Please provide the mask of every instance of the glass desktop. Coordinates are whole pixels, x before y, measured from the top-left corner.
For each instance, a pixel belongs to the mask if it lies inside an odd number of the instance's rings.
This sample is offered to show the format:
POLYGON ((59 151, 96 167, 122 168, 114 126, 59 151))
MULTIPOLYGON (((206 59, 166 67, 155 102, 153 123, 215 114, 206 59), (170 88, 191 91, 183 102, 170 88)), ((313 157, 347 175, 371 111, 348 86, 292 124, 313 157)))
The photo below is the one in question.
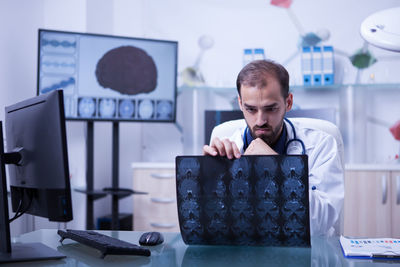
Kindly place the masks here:
MULTIPOLYGON (((67 258, 62 260, 25 263, 21 266, 63 266, 165 266, 205 266, 209 267, 216 266, 227 266, 231 267, 240 266, 386 266, 393 266, 393 261, 377 261, 362 259, 353 259, 344 257, 340 246, 338 237, 311 237, 312 248, 284 247, 257 247, 235 246, 187 246, 182 239, 180 233, 163 233, 165 240, 163 244, 151 248, 151 257, 131 256, 117 256, 110 255, 101 260, 101 252, 68 239, 63 241, 63 246, 59 242, 59 237, 55 229, 44 229, 25 234, 14 240, 20 242, 29 242, 36 241, 41 242, 67 256, 67 258)), ((144 232, 130 231, 100 231, 100 232, 125 241, 138 244, 139 236, 144 232)))

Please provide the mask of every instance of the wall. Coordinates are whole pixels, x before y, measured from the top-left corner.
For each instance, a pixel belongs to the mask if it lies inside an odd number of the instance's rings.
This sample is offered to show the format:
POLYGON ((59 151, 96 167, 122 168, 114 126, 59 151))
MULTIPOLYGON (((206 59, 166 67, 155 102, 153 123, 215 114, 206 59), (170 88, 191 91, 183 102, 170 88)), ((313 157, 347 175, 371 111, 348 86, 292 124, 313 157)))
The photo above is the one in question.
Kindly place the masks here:
MULTIPOLYGON (((142 16, 143 37, 173 39, 179 41, 179 69, 193 65, 200 50, 197 44, 199 36, 206 34, 212 36, 215 42, 214 46, 205 52, 200 66, 208 86, 234 88, 236 76, 242 65, 242 54, 243 48, 263 47, 267 57, 285 64, 290 73, 292 86, 301 85, 302 81, 300 55, 298 51, 299 33, 285 9, 272 6, 266 0, 238 1, 202 1, 198 0, 184 1, 174 0, 170 1, 155 0, 142 3, 143 12, 142 16)), ((352 66, 348 57, 363 46, 364 42, 359 33, 359 28, 362 21, 373 12, 398 5, 397 1, 325 1, 305 0, 292 2, 291 13, 297 18, 305 32, 316 31, 320 29, 329 29, 330 37, 324 44, 333 46, 335 50, 335 80, 336 84, 369 83, 399 83, 400 79, 396 72, 400 66, 400 54, 369 46, 369 49, 378 61, 368 69, 358 70, 352 66)), ((400 118, 400 110, 396 108, 398 104, 397 94, 393 95, 396 90, 383 91, 377 101, 370 97, 365 99, 373 101, 373 106, 365 102, 359 103, 364 96, 363 88, 356 88, 354 93, 346 87, 327 90, 294 90, 295 108, 308 108, 331 107, 341 111, 338 117, 347 150, 347 162, 389 162, 399 150, 400 143, 392 138, 386 127, 365 121, 366 117, 361 114, 367 112, 385 120, 388 124, 392 124, 400 118), (350 114, 352 105, 357 105, 358 114, 350 114), (352 119, 340 121, 341 117, 351 115, 352 119), (368 136, 363 135, 368 131, 368 136)), ((197 131, 194 121, 202 123, 203 109, 212 107, 228 108, 232 96, 210 103, 217 95, 197 89, 197 97, 200 101, 195 109, 186 110, 183 121, 177 119, 189 129, 183 136, 184 152, 191 153, 201 153, 202 139, 202 131, 197 131)), ((190 107, 194 96, 190 97, 183 96, 185 106, 190 107)), ((163 144, 155 139, 155 146, 163 144)))
MULTIPOLYGON (((200 51, 197 43, 200 36, 206 34, 214 38, 214 46, 205 52, 200 66, 209 86, 232 88, 224 94, 202 90, 193 91, 183 90, 178 97, 177 126, 173 124, 160 124, 122 123, 120 127, 120 186, 130 188, 132 184, 130 163, 134 161, 173 161, 177 154, 199 154, 204 137, 201 123, 204 109, 209 108, 229 109, 234 95, 235 78, 242 65, 242 48, 264 48, 267 57, 282 63, 297 53, 298 31, 290 19, 286 10, 271 5, 265 0, 168 0, 120 0, 116 1, 98 0, 0 0, 0 74, 0 120, 4 118, 4 106, 35 95, 36 91, 37 29, 43 28, 173 40, 179 41, 178 70, 182 71, 185 67, 193 65, 200 51)), ((330 38, 325 44, 333 45, 337 52, 335 58, 337 82, 352 83, 356 81, 364 82, 400 82, 395 72, 399 69, 399 60, 386 60, 398 55, 371 47, 372 51, 379 60, 374 66, 358 74, 344 55, 352 53, 364 44, 358 32, 361 21, 372 12, 397 5, 397 0, 367 1, 299 0, 294 2, 291 9, 302 25, 306 32, 326 28, 330 30, 330 38)), ((99 189, 111 185, 111 123, 95 123, 95 187, 99 189)), ((85 187, 85 122, 67 122, 71 180, 72 187, 85 187)), ((319 107, 323 100, 333 99, 328 104, 338 108, 340 99, 333 91, 316 93, 304 92, 294 93, 299 107, 319 107)), ((385 110, 382 105, 395 107, 397 100, 389 97, 375 98, 373 108, 379 111, 378 115, 393 123, 400 115, 398 109, 392 108, 385 110)), ((74 193, 75 220, 70 225, 76 228, 84 228, 84 196, 74 193)), ((299 85, 301 80, 299 55, 286 65, 290 73, 292 85, 299 85)), ((111 213, 110 197, 95 202, 95 217, 111 213)), ((131 197, 120 201, 121 212, 132 212, 131 197)), ((381 135, 380 131, 372 130, 369 139, 374 140, 381 135)), ((387 139, 385 147, 390 149, 399 144, 387 139)), ((385 150, 377 158, 383 158, 393 152, 385 150)), ((377 160, 371 151, 369 160, 377 160)))

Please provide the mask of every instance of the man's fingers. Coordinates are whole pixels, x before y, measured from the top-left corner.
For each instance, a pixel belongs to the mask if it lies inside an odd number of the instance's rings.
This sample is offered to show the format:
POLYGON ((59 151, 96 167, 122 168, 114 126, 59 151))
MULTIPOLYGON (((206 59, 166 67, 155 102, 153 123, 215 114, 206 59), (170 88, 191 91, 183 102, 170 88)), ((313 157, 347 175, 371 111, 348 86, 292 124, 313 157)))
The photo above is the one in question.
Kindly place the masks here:
POLYGON ((232 143, 233 151, 234 155, 236 158, 240 158, 241 156, 241 154, 236 144, 237 143, 232 143))
POLYGON ((218 138, 214 138, 211 143, 210 146, 206 145, 203 148, 203 153, 206 155, 210 155, 214 156, 218 155, 222 156, 226 156, 230 159, 235 158, 240 158, 241 154, 235 142, 228 140, 230 139, 225 139, 221 140, 218 138))
POLYGON ((225 148, 223 142, 218 138, 216 138, 212 141, 211 146, 215 148, 216 148, 217 151, 220 156, 224 156, 226 155, 225 148))
POLYGON ((204 145, 206 146, 203 146, 203 154, 206 155, 217 156, 218 154, 217 150, 215 148, 208 145, 204 145))
POLYGON ((226 139, 222 140, 222 142, 224 146, 226 154, 226 156, 230 159, 234 158, 233 157, 233 150, 232 143, 229 139, 226 139))

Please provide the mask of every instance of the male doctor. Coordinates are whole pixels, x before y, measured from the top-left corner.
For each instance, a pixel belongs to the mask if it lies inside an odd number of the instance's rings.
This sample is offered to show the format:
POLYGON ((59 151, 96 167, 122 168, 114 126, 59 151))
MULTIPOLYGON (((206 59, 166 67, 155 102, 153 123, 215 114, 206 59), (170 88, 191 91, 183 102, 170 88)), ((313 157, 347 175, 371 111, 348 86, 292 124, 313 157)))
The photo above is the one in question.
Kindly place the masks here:
MULTIPOLYGON (((231 136, 214 137, 210 144, 203 147, 204 155, 225 156, 229 158, 240 158, 241 154, 249 155, 301 154, 303 150, 301 142, 290 142, 295 136, 304 143, 304 150, 308 156, 310 196, 310 225, 311 235, 323 235, 330 236, 335 234, 335 226, 338 222, 342 208, 344 195, 343 174, 343 169, 336 141, 334 137, 320 130, 310 127, 305 127, 299 122, 290 123, 284 120, 285 113, 290 110, 293 104, 293 96, 289 91, 289 74, 283 66, 274 62, 265 60, 257 60, 246 65, 239 73, 236 82, 238 93, 238 101, 245 120, 240 125, 234 124, 236 128, 231 136)), ((233 126, 231 122, 226 122, 216 127, 221 129, 233 126)))

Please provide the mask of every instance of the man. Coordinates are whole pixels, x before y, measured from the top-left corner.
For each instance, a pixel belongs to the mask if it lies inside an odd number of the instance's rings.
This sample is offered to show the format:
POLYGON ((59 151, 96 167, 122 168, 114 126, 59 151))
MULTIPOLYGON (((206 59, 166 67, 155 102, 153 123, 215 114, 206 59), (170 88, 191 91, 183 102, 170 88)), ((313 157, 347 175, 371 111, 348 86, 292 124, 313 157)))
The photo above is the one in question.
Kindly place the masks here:
MULTIPOLYGON (((210 144, 203 147, 204 155, 225 156, 229 158, 240 158, 241 154, 250 155, 301 154, 303 149, 308 156, 310 196, 310 223, 312 235, 333 235, 335 231, 334 227, 338 222, 342 208, 344 195, 343 176, 343 168, 335 138, 324 132, 315 128, 302 126, 300 122, 293 122, 293 127, 284 119, 286 112, 290 110, 293 104, 293 96, 289 91, 289 75, 284 67, 271 61, 263 60, 257 60, 246 65, 240 72, 237 78, 238 102, 244 117, 243 123, 239 126, 235 124, 236 128, 231 136, 214 137, 210 144), (290 142, 295 137, 304 143, 304 149, 300 141, 290 142)), ((218 126, 219 130, 232 127, 232 122, 227 122, 218 126)))

